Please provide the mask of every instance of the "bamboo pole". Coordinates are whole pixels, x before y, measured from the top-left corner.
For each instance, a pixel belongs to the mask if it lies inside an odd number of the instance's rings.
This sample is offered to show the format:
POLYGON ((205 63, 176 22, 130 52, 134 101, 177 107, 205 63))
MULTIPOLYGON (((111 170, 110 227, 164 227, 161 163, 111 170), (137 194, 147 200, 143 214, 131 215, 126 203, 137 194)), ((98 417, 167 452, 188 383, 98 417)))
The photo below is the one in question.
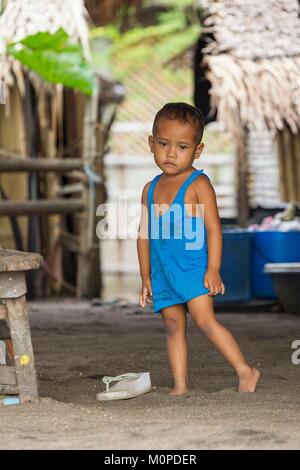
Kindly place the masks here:
POLYGON ((42 200, 34 201, 0 201, 0 216, 17 215, 33 215, 56 214, 67 214, 71 213, 80 212, 84 210, 84 203, 81 199, 69 198, 63 199, 42 200))
POLYGON ((58 158, 48 159, 44 158, 26 159, 22 160, 9 158, 9 159, 4 158, 0 158, 0 172, 29 172, 33 171, 48 172, 52 171, 59 172, 64 172, 76 170, 82 170, 84 163, 81 159, 66 159, 58 158))

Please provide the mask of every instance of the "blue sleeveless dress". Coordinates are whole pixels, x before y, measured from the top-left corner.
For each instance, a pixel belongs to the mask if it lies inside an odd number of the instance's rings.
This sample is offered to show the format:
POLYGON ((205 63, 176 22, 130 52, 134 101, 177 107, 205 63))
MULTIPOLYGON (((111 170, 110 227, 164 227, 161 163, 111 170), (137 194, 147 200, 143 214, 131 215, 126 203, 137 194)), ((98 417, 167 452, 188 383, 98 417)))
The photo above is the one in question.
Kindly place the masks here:
POLYGON ((158 175, 152 180, 148 192, 148 232, 149 240, 153 309, 154 313, 161 313, 161 309, 178 304, 183 304, 195 297, 208 293, 210 289, 204 288, 204 275, 207 269, 207 249, 206 230, 203 218, 199 216, 189 216, 183 202, 187 187, 201 174, 204 174, 202 170, 196 170, 184 181, 168 210, 158 217, 156 213, 153 195, 154 189, 162 173, 158 175))

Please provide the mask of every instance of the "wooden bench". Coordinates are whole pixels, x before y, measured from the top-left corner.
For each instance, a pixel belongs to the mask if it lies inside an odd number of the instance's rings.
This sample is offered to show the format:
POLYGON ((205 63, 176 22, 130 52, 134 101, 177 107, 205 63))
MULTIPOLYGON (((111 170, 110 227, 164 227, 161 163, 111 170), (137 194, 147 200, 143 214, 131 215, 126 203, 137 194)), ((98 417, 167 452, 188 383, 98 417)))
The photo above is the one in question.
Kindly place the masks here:
POLYGON ((30 270, 37 269, 41 266, 43 259, 41 255, 34 253, 28 253, 12 250, 0 249, 0 320, 7 320, 12 346, 11 351, 13 366, 4 365, 0 365, 0 393, 15 394, 19 395, 21 404, 38 401, 38 392, 32 345, 26 303, 26 288, 25 271, 30 270))

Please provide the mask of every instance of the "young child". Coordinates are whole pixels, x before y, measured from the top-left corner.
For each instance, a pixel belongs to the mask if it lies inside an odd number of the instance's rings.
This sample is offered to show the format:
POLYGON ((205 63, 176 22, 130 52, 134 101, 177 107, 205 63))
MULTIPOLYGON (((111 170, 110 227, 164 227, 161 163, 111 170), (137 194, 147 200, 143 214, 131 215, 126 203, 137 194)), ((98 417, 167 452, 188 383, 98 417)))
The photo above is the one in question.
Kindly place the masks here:
POLYGON ((186 336, 186 306, 197 328, 217 347, 234 369, 239 379, 238 392, 254 392, 260 375, 259 371, 247 363, 237 343, 229 331, 216 320, 213 304, 213 296, 225 293, 225 287, 220 276, 220 268, 222 248, 222 231, 216 201, 215 193, 208 177, 200 170, 196 170, 193 166, 194 160, 199 158, 204 148, 202 141, 204 121, 201 111, 187 103, 167 103, 155 116, 152 133, 148 140, 155 162, 162 172, 144 186, 141 200, 142 206, 137 245, 142 287, 139 302, 143 308, 147 302, 153 304, 154 313, 161 313, 167 333, 167 350, 175 387, 171 390, 170 395, 181 395, 187 392, 189 387, 188 370, 188 346, 186 336), (193 244, 191 240, 193 233, 197 239, 193 244))

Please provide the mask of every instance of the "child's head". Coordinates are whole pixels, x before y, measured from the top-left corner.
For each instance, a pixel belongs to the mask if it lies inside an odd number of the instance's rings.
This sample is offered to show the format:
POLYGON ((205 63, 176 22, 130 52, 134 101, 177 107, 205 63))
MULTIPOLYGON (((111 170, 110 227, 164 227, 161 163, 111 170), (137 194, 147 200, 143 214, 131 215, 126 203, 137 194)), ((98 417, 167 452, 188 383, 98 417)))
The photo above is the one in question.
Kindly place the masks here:
POLYGON ((205 124, 203 116, 201 111, 195 107, 189 104, 185 103, 167 103, 158 111, 154 119, 152 130, 153 136, 156 133, 159 121, 162 118, 170 120, 175 120, 185 124, 186 123, 190 123, 195 129, 195 142, 197 145, 201 142, 203 134, 205 124))
POLYGON ((154 119, 153 126, 153 135, 149 137, 149 143, 151 151, 158 166, 164 171, 172 174, 183 171, 192 166, 194 159, 199 158, 205 144, 201 143, 204 129, 204 119, 201 111, 193 106, 186 103, 168 103, 159 110, 154 119))

